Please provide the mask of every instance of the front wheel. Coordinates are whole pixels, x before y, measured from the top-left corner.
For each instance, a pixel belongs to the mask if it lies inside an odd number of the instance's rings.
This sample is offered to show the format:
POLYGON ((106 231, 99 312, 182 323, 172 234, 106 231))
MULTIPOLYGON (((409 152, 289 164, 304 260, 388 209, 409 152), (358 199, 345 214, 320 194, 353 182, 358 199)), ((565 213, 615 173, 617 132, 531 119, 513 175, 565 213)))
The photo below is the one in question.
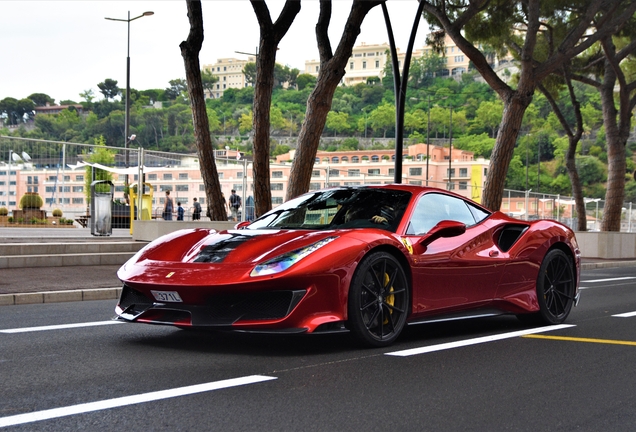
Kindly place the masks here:
POLYGON ((541 265, 536 285, 537 296, 539 307, 539 312, 525 315, 517 315, 521 321, 531 324, 548 325, 560 324, 565 321, 571 310, 574 302, 575 290, 575 275, 572 261, 562 250, 554 249, 547 253, 541 265))
POLYGON ((401 265, 393 255, 385 252, 377 252, 369 255, 362 260, 355 272, 349 292, 348 307, 349 326, 355 338, 364 345, 378 347, 387 346, 395 341, 405 326, 409 305, 409 289, 407 280, 401 265))

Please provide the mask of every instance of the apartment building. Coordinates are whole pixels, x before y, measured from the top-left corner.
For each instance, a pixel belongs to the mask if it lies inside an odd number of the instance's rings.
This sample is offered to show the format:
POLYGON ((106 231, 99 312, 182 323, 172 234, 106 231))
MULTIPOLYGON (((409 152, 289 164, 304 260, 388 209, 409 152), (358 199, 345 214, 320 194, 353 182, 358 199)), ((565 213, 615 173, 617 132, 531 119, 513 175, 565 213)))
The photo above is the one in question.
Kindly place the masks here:
MULTIPOLYGON (((85 214, 88 206, 86 198, 86 168, 28 168, 17 164, 9 170, 5 167, 0 167, 0 206, 5 206, 11 211, 17 208, 21 196, 26 192, 38 192, 44 201, 44 210, 61 209, 66 216, 85 214)), ((475 160, 471 152, 454 149, 450 160, 448 147, 430 145, 428 149, 429 158, 428 169, 426 164, 427 144, 417 144, 406 147, 403 156, 402 181, 409 184, 426 185, 437 187, 451 190, 470 198, 480 200, 489 162, 481 157, 475 160)), ((394 159, 394 149, 357 151, 317 152, 310 188, 314 190, 326 187, 393 183, 395 174, 394 159)), ((160 214, 164 201, 164 191, 169 190, 175 202, 181 202, 186 209, 190 208, 195 196, 202 205, 206 206, 206 196, 197 156, 184 155, 177 163, 162 167, 153 167, 144 174, 146 183, 151 185, 153 190, 153 213, 160 214)), ((252 166, 250 160, 238 158, 235 150, 218 150, 216 162, 221 189, 227 199, 232 189, 242 196, 245 204, 254 192, 252 166)), ((282 204, 287 192, 291 164, 295 150, 277 157, 270 167, 270 180, 273 207, 282 204)), ((115 199, 124 200, 124 174, 114 173, 115 199)), ((129 181, 138 183, 138 175, 132 175, 129 181)))
POLYGON ((206 93, 205 97, 217 99, 221 97, 226 89, 231 88, 240 89, 249 86, 243 72, 243 68, 247 63, 256 61, 255 56, 249 56, 247 60, 243 60, 234 58, 224 58, 218 59, 216 63, 212 64, 204 64, 201 69, 209 71, 215 76, 219 78, 218 82, 214 84, 214 89, 206 93))
MULTIPOLYGON (((341 84, 349 86, 367 82, 368 78, 382 78, 386 63, 391 61, 390 54, 390 47, 387 43, 367 45, 363 42, 352 49, 352 55, 347 64, 346 72, 341 84)), ((470 61, 456 45, 450 37, 445 36, 444 59, 446 66, 442 72, 442 76, 458 76, 468 71, 470 61)), ((317 77, 319 72, 320 60, 307 60, 305 64, 304 72, 317 77)), ((411 59, 415 59, 432 53, 432 47, 427 46, 420 48, 414 48, 411 59)), ((406 55, 397 48, 398 67, 402 69, 406 55)))

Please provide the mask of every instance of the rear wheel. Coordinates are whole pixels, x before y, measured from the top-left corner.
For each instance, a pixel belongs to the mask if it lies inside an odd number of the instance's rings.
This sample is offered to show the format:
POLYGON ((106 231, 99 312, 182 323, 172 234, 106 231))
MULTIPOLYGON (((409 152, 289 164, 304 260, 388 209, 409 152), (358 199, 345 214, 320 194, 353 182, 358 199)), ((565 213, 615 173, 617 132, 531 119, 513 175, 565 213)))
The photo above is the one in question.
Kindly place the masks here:
POLYGON ((409 304, 409 292, 407 280, 401 265, 391 254, 384 252, 377 252, 369 255, 362 260, 354 275, 349 292, 348 307, 349 326, 356 339, 366 345, 378 347, 386 346, 395 341, 405 326, 409 304))
POLYGON ((575 275, 573 265, 571 260, 562 250, 554 249, 547 253, 541 265, 536 285, 537 297, 539 305, 539 312, 531 314, 521 315, 517 316, 522 322, 533 324, 549 325, 563 323, 568 316, 572 308, 574 302, 575 288, 575 275))

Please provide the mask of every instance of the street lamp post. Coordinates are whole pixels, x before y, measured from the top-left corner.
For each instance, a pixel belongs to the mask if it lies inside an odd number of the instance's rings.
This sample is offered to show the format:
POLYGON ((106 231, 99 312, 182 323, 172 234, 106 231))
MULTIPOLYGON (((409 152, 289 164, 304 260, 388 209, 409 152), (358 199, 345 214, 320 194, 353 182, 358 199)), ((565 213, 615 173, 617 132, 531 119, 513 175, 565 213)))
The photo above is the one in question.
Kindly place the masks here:
POLYGON ((426 140, 427 146, 426 170, 426 186, 428 186, 429 178, 429 174, 430 144, 430 112, 431 108, 430 101, 430 94, 428 97, 428 111, 427 132, 427 136, 426 140))
MULTIPOLYGON (((120 19, 105 17, 106 20, 127 22, 127 51, 126 74, 126 85, 125 108, 125 167, 129 167, 128 143, 133 140, 129 136, 130 112, 130 22, 145 16, 149 16, 155 13, 151 11, 147 11, 136 17, 130 19, 130 11, 128 11, 128 19, 120 19)), ((128 174, 125 175, 125 184, 128 185, 128 174)))
POLYGON ((451 188, 453 184, 452 179, 452 105, 450 105, 449 127, 449 169, 448 178, 449 176, 448 190, 452 190, 452 188, 451 188))

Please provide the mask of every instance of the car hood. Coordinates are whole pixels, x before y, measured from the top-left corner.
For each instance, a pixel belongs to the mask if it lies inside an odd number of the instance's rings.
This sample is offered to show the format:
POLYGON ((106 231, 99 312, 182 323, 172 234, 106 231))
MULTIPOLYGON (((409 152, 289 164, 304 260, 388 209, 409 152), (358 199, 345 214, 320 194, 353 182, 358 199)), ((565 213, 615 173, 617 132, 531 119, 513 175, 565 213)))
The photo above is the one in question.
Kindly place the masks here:
POLYGON ((133 258, 134 262, 196 263, 254 264, 275 256, 301 248, 328 237, 337 236, 334 231, 282 230, 226 230, 217 232, 212 230, 202 229, 182 230, 156 240, 148 245, 133 258))

